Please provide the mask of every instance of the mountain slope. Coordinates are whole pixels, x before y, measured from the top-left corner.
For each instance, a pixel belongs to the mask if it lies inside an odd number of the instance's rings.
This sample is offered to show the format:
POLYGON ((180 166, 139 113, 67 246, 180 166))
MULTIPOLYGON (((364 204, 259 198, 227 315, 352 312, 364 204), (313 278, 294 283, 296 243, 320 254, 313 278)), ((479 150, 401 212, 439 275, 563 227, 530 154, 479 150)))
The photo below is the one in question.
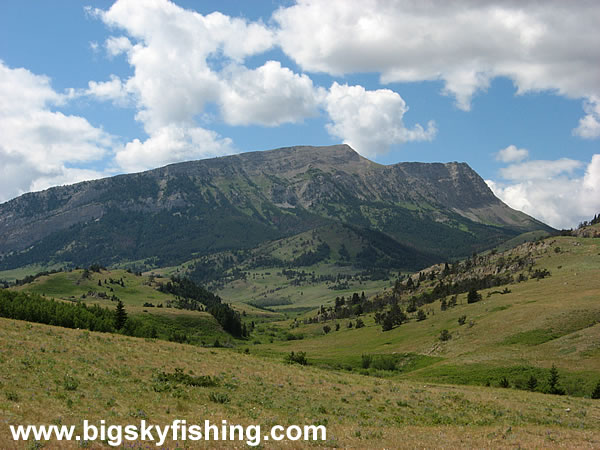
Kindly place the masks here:
POLYGON ((494 196, 485 183, 469 166, 463 163, 432 164, 410 163, 383 166, 363 158, 346 145, 328 147, 296 147, 175 164, 138 174, 123 175, 30 193, 0 205, 0 268, 7 269, 34 263, 66 262, 81 265, 96 261, 108 264, 153 258, 153 265, 167 264, 227 249, 253 248, 264 242, 304 232, 326 224, 340 222, 385 233, 401 243, 444 259, 491 247, 524 232, 550 228, 526 215, 511 209, 494 196))

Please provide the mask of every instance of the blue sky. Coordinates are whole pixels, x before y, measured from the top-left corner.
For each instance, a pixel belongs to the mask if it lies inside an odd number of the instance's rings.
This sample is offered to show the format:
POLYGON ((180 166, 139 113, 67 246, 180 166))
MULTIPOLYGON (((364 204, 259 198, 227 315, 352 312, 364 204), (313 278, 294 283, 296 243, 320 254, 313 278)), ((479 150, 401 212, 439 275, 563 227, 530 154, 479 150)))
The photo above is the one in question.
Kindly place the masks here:
POLYGON ((122 0, 84 3, 74 2, 7 1, 0 3, 0 130, 0 202, 28 191, 99 177, 148 169, 173 162, 295 145, 329 145, 345 141, 363 155, 384 165, 405 161, 465 161, 473 167, 505 202, 557 227, 570 227, 600 211, 600 30, 600 5, 584 1, 535 3, 486 1, 476 2, 433 2, 414 7, 413 2, 275 1, 213 1, 122 0))

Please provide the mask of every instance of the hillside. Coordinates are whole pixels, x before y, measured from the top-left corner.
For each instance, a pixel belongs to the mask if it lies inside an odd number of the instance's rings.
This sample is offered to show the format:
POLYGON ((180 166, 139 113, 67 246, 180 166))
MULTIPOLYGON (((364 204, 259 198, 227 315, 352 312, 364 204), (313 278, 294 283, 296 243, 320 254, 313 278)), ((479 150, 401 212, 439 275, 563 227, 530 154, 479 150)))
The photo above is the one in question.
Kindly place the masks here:
POLYGON ((389 166, 378 165, 360 156, 347 145, 327 147, 296 147, 176 164, 138 174, 124 175, 26 194, 0 205, 0 269, 9 270, 29 265, 46 267, 56 265, 87 266, 95 262, 105 265, 127 264, 131 267, 153 268, 182 263, 193 258, 225 251, 246 251, 275 240, 293 236, 334 223, 352 226, 364 236, 380 239, 372 232, 383 233, 392 244, 414 252, 412 267, 402 267, 403 257, 392 267, 409 269, 429 265, 424 259, 432 256, 440 260, 467 255, 491 247, 525 232, 552 229, 526 215, 511 209, 494 196, 482 179, 465 163, 401 163, 389 166))
MULTIPOLYGON (((446 447, 515 447, 538 448, 565 447, 597 447, 600 443, 600 407, 596 401, 493 388, 465 387, 367 377, 349 373, 328 371, 308 366, 290 365, 249 354, 223 349, 204 349, 181 344, 146 340, 0 319, 0 340, 2 344, 0 383, 0 420, 0 441, 5 449, 13 446, 8 425, 27 424, 56 424, 81 426, 82 417, 97 425, 104 419, 107 425, 139 424, 142 418, 153 424, 168 425, 175 419, 186 420, 188 424, 211 422, 219 425, 224 417, 232 424, 259 424, 264 431, 275 424, 290 425, 320 424, 327 426, 327 440, 310 445, 333 447, 378 447, 409 448, 438 446, 441 439, 446 447), (184 381, 200 376, 211 376, 215 385, 207 387, 192 386, 184 381), (179 368, 185 376, 175 378, 179 368)), ((53 448, 77 448, 87 443, 56 443, 46 443, 53 448)), ((306 443, 283 441, 278 446, 294 448, 306 447, 306 443)), ((28 446, 38 448, 45 443, 29 441, 28 446)))
MULTIPOLYGON (((173 299, 155 289, 162 278, 116 270, 94 272, 86 279, 82 270, 49 274, 12 289, 42 294, 66 301, 111 302, 88 293, 99 290, 122 297, 133 315, 195 314, 198 337, 193 346, 156 339, 142 339, 0 319, 0 340, 5 344, 0 358, 5 369, 0 376, 0 390, 7 400, 0 407, 2 418, 9 424, 55 422, 78 425, 82 416, 97 421, 110 415, 112 424, 145 418, 155 423, 169 423, 174 417, 192 422, 208 419, 247 424, 327 424, 328 446, 434 447, 442 438, 449 447, 595 447, 600 445, 600 404, 589 396, 600 383, 600 302, 600 238, 561 236, 523 243, 505 251, 493 250, 448 264, 436 264, 413 274, 400 273, 394 280, 355 282, 358 289, 332 290, 324 286, 289 285, 283 289, 297 290, 292 304, 273 311, 250 306, 247 298, 228 298, 226 293, 249 292, 251 287, 224 287, 221 295, 241 312, 251 334, 245 339, 227 339, 231 349, 213 348, 206 336, 227 340, 212 318, 200 312, 138 306, 148 298, 157 303, 173 299), (386 332, 378 315, 391 314, 395 303, 406 317, 386 332), (179 369, 191 377, 211 375, 211 385, 204 388, 187 384, 179 369), (284 363, 291 353, 306 354, 307 366, 284 363), (468 301, 471 286, 478 286, 473 304, 468 301), (321 307, 309 306, 317 297, 323 300, 321 307), (210 320, 217 327, 207 335, 210 320), (368 287, 366 296, 359 294, 362 287, 368 287), (309 290, 321 289, 321 298, 309 290), (302 300, 304 290, 311 301, 302 300), (294 312, 293 305, 306 305, 294 312), (557 383, 552 384, 554 366, 557 383)), ((294 249, 301 253, 301 242, 294 239, 260 250, 287 260, 295 260, 294 249)), ((275 288, 278 274, 255 268, 250 276, 257 287, 267 279, 275 288)), ((301 237, 314 247, 328 234, 326 229, 301 237)), ((331 239, 331 258, 337 258, 339 248, 331 239)), ((6 439, 7 427, 3 427, 0 441, 6 439)))
MULTIPOLYGON (((521 245, 503 253, 487 253, 450 266, 444 275, 444 265, 434 266, 411 277, 411 282, 420 287, 413 289, 406 288, 408 277, 401 281, 399 290, 391 287, 368 299, 364 309, 370 304, 381 304, 385 313, 396 298, 401 309, 407 316, 405 322, 387 331, 382 331, 382 323, 375 323, 377 312, 346 315, 343 309, 334 309, 336 293, 331 293, 323 308, 278 325, 293 336, 256 348, 263 355, 282 355, 290 351, 305 351, 312 362, 320 366, 348 370, 361 370, 361 355, 369 354, 377 358, 388 355, 394 360, 391 371, 380 371, 379 375, 439 382, 498 386, 503 376, 507 378, 510 386, 522 389, 532 374, 540 381, 539 390, 553 364, 560 370, 563 388, 572 395, 588 396, 600 379, 600 360, 597 356, 600 336, 600 238, 557 237, 521 245), (487 285, 478 289, 480 300, 470 305, 467 301, 468 285, 487 285), (365 323, 364 328, 349 327, 350 322, 355 325, 359 318, 365 323), (443 330, 448 330, 449 337, 446 341, 439 340, 443 330), (454 292, 464 292, 456 295, 455 307, 451 302, 454 292), (425 313, 420 321, 417 317, 419 309, 425 313), (439 285, 448 288, 450 293, 444 294, 439 285), (325 325, 331 330, 324 334, 325 325)), ((261 329, 266 334, 274 332, 275 323, 261 329)))
POLYGON ((198 345, 211 345, 217 340, 224 343, 236 340, 227 333, 213 316, 206 311, 190 310, 179 307, 177 296, 160 290, 161 284, 166 284, 169 279, 132 273, 122 270, 108 270, 100 267, 94 270, 77 269, 70 271, 60 271, 43 275, 11 287, 10 291, 39 295, 45 299, 58 301, 73 305, 83 304, 89 307, 96 306, 114 311, 118 300, 122 301, 128 314, 137 325, 137 330, 130 329, 132 335, 149 335, 166 340, 184 341, 198 345))

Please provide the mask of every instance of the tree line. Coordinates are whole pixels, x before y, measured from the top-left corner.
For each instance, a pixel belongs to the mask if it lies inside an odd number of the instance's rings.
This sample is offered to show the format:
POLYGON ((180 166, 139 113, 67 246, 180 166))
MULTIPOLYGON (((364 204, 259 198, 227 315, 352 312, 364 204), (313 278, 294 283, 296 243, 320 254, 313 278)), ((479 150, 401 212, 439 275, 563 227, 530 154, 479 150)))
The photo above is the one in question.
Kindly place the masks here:
POLYGON ((170 306, 182 309, 202 311, 205 310, 213 316, 226 332, 236 337, 244 337, 248 335, 247 327, 242 322, 239 314, 227 304, 223 303, 219 296, 211 292, 187 278, 173 276, 170 281, 165 284, 159 284, 158 290, 164 293, 168 293, 176 297, 175 301, 170 303, 170 306))

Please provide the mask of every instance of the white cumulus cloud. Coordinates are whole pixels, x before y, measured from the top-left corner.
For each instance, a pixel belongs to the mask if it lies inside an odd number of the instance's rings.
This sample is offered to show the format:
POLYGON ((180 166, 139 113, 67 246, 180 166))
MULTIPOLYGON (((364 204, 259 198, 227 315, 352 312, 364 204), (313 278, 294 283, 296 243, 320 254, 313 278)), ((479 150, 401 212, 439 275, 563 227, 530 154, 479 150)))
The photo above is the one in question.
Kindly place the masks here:
POLYGON ((413 141, 432 140, 436 133, 434 122, 429 122, 426 129, 419 124, 410 129, 405 127, 403 121, 404 114, 408 111, 408 107, 400 95, 393 91, 386 89, 370 91, 358 86, 340 85, 334 81, 325 100, 325 107, 331 120, 327 127, 330 134, 340 138, 364 156, 373 156, 387 152, 391 145, 413 141))
POLYGON ((232 141, 227 138, 222 138, 213 131, 197 127, 178 127, 174 125, 169 125, 155 131, 147 140, 143 141, 136 139, 117 150, 115 160, 118 165, 125 170, 131 172, 140 171, 165 165, 169 163, 185 161, 234 153, 232 141))
POLYGON ((509 146, 497 152, 496 157, 497 160, 507 163, 512 162, 519 162, 523 160, 528 158, 529 154, 528 149, 520 149, 513 145, 509 145, 509 146))
POLYGON ((311 79, 305 75, 299 75, 284 67, 277 61, 268 61, 257 69, 251 70, 237 65, 229 67, 226 74, 227 87, 223 90, 220 100, 224 120, 231 125, 238 125, 259 124, 269 126, 275 126, 284 123, 300 122, 307 117, 316 116, 323 92, 315 87, 311 79))
POLYGON ((586 139, 592 139, 600 137, 600 96, 592 96, 589 100, 584 103, 584 110, 587 114, 582 118, 580 119, 578 127, 573 130, 574 134, 586 139))
POLYGON ((74 167, 79 164, 89 164, 109 156, 115 139, 103 130, 93 126, 84 118, 72 115, 67 115, 53 109, 65 103, 70 97, 72 93, 60 94, 53 90, 47 77, 34 74, 24 68, 10 68, 0 60, 0 153, 1 167, 0 172, 0 201, 5 201, 27 191, 46 188, 53 185, 69 183, 103 176, 102 172, 74 167))
POLYGON ((600 154, 595 154, 587 165, 579 161, 564 159, 553 161, 528 161, 524 163, 512 165, 501 170, 501 175, 505 180, 487 182, 493 192, 506 203, 511 206, 543 221, 556 228, 570 228, 575 226, 583 220, 588 220, 600 211, 600 154), (585 172, 582 177, 576 169, 585 166, 585 172))
MULTIPOLYGON (((597 2, 551 0, 540 2, 486 0, 430 1, 396 0, 366 0, 359 2, 340 0, 298 0, 291 6, 281 8, 272 16, 278 25, 278 40, 282 50, 307 71, 340 75, 361 72, 379 73, 383 82, 415 82, 440 79, 445 85, 444 92, 453 95, 459 108, 468 111, 474 94, 488 87, 491 79, 501 76, 512 79, 519 93, 547 90, 572 98, 597 98, 600 94, 600 73, 597 68, 600 57, 600 9, 597 2)), ((577 133, 584 137, 597 136, 599 117, 596 113, 586 116, 577 133)))

